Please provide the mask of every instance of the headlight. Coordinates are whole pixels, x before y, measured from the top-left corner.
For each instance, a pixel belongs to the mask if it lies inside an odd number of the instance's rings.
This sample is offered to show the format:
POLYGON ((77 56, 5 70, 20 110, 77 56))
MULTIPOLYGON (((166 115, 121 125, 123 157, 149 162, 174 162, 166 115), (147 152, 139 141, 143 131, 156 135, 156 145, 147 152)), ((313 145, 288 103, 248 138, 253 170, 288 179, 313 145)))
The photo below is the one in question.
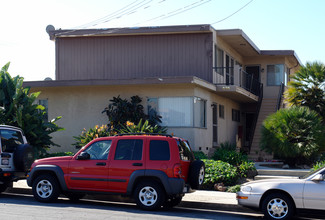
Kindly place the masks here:
POLYGON ((252 191, 252 187, 250 186, 242 186, 240 190, 243 192, 251 192, 252 191))

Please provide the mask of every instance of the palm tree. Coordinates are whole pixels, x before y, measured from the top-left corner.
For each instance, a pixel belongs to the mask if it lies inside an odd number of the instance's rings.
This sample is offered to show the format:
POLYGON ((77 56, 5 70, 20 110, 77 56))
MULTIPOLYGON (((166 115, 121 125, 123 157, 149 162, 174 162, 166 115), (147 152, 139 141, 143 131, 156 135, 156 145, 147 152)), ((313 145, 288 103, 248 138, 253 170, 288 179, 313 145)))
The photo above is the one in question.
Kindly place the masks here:
POLYGON ((306 66, 302 66, 299 71, 297 71, 293 77, 291 82, 289 82, 288 88, 285 94, 286 101, 291 105, 300 106, 306 106, 315 111, 323 118, 323 121, 325 121, 325 64, 318 62, 309 63, 307 62, 306 66))
POLYGON ((267 117, 263 124, 261 132, 262 136, 260 146, 265 151, 274 154, 275 158, 283 160, 290 165, 306 163, 314 161, 319 153, 325 150, 325 146, 324 141, 325 141, 324 132, 325 132, 321 117, 314 111, 306 107, 294 106, 290 108, 282 109, 267 117))

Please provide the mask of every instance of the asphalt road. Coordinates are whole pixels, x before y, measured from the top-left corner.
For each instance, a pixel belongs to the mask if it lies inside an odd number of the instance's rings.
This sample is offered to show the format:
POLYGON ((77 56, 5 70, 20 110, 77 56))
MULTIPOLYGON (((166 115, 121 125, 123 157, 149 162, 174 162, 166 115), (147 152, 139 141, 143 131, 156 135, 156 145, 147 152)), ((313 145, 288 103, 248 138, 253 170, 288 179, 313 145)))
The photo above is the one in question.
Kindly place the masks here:
MULTIPOLYGON (((94 219, 98 220, 111 219, 127 219, 138 220, 151 219, 149 220, 158 219, 220 219, 224 220, 251 219, 259 220, 263 219, 263 215, 255 212, 249 209, 241 208, 236 208, 218 205, 216 206, 211 206, 203 204, 199 205, 195 203, 182 202, 179 206, 169 210, 162 210, 151 212, 141 210, 133 203, 118 200, 112 201, 105 201, 94 198, 88 197, 77 202, 73 202, 61 196, 56 203, 38 203, 29 192, 21 190, 17 192, 7 192, 0 194, 0 219, 17 220, 36 220, 40 219, 45 220, 57 220, 64 219, 75 220, 94 219)), ((295 218, 298 219, 318 219, 316 218, 295 218)))
POLYGON ((191 219, 221 219, 225 220, 230 219, 234 220, 239 219, 262 219, 261 214, 216 210, 198 209, 183 207, 179 207, 168 210, 161 210, 153 212, 143 211, 137 208, 135 204, 107 201, 100 201, 84 199, 78 202, 71 202, 67 199, 61 198, 55 203, 46 204, 35 201, 31 195, 24 194, 4 193, 0 195, 0 220, 6 219, 11 220, 20 219, 27 220, 31 219, 35 220, 42 219, 56 220, 61 219, 79 219, 77 220, 90 219, 139 219, 191 219))

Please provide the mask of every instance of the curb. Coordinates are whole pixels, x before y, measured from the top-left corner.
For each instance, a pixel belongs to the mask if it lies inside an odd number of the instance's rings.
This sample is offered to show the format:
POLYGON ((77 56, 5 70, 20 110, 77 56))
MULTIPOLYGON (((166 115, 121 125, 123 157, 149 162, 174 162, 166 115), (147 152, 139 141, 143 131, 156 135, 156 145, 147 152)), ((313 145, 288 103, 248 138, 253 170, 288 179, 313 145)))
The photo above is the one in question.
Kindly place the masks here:
MULTIPOLYGON (((233 201, 231 201, 231 204, 219 197, 221 196, 220 192, 213 191, 209 192, 209 197, 205 196, 206 191, 198 191, 198 195, 201 201, 195 201, 196 198, 191 196, 183 200, 178 207, 184 208, 197 209, 207 210, 226 211, 247 212, 252 213, 256 213, 252 210, 238 205, 233 201), (211 201, 208 200, 211 196, 217 198, 211 201)), ((132 199, 118 195, 107 195, 93 194, 91 195, 86 195, 84 199, 95 200, 107 201, 118 202, 133 203, 134 201, 132 199)), ((32 195, 32 188, 25 186, 21 184, 14 184, 14 188, 9 188, 5 191, 9 193, 20 194, 25 194, 32 195)))

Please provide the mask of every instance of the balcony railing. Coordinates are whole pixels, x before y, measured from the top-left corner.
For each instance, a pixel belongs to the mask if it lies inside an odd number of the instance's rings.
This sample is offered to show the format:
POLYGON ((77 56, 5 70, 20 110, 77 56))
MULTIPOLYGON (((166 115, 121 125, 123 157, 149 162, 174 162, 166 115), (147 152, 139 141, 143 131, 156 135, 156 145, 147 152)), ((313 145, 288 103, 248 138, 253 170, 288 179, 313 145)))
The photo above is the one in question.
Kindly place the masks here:
POLYGON ((238 66, 234 66, 236 67, 214 67, 215 73, 214 71, 213 83, 217 85, 235 85, 239 86, 252 93, 255 95, 259 96, 260 94, 261 83, 257 80, 259 79, 254 78, 254 75, 246 72, 240 67, 238 66))

